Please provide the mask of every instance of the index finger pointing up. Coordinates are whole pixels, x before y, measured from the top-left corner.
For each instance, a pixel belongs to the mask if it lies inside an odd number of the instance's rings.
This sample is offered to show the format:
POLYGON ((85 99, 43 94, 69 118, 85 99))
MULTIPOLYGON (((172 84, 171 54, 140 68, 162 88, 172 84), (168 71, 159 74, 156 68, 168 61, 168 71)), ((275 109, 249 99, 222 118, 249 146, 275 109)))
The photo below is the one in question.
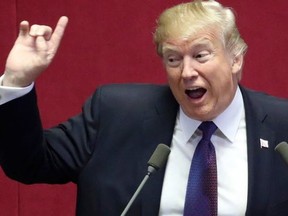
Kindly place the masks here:
POLYGON ((58 21, 54 31, 52 35, 50 40, 54 43, 56 47, 58 47, 63 36, 67 25, 68 23, 68 17, 64 16, 60 17, 58 21))

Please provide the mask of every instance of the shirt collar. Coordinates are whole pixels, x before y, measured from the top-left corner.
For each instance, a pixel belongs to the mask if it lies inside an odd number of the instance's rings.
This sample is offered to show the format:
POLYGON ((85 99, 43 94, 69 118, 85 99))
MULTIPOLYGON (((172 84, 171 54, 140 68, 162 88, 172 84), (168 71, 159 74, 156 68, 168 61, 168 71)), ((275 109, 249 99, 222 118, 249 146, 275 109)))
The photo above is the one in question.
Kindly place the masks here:
MULTIPOLYGON (((213 121, 217 126, 220 131, 227 137, 229 141, 233 143, 234 140, 237 132, 240 121, 243 116, 244 112, 244 104, 242 95, 240 90, 238 86, 236 92, 236 93, 231 103, 220 115, 216 117, 213 121)), ((185 137, 186 143, 195 132, 201 123, 202 122, 188 117, 183 111, 181 107, 180 106, 179 118, 181 130, 183 131, 185 137)))

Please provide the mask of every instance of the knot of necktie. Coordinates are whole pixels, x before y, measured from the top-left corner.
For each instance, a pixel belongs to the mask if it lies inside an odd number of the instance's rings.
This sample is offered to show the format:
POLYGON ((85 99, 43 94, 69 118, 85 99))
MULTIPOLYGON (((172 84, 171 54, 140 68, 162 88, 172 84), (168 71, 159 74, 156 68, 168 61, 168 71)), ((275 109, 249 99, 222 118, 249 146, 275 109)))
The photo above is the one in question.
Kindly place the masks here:
POLYGON ((205 121, 203 122, 202 122, 200 126, 198 128, 202 131, 203 135, 202 139, 209 141, 210 140, 212 135, 213 135, 217 128, 217 127, 214 123, 213 121, 205 121))

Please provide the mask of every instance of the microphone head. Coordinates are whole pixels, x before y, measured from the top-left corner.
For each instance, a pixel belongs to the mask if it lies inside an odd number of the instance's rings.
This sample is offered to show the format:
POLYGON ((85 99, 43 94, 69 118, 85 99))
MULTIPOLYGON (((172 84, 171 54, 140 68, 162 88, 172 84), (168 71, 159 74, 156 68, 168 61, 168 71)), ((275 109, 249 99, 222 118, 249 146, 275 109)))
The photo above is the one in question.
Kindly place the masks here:
POLYGON ((281 156, 288 166, 288 143, 286 142, 282 142, 280 143, 275 147, 275 151, 279 152, 281 156))
POLYGON ((159 144, 150 158, 148 162, 148 165, 151 166, 157 170, 163 166, 163 165, 167 160, 170 153, 170 149, 167 145, 163 144, 159 144))

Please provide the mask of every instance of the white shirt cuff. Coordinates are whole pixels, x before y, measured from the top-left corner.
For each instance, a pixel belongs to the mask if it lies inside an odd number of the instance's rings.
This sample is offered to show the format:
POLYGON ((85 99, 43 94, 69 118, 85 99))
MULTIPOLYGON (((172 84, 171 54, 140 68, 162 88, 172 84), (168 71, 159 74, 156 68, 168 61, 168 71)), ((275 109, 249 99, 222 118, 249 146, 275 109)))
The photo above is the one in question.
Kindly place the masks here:
POLYGON ((2 86, 2 81, 4 76, 3 74, 0 78, 0 105, 1 105, 15 99, 20 97, 23 96, 28 93, 33 89, 34 83, 33 83, 26 87, 14 87, 2 86))

